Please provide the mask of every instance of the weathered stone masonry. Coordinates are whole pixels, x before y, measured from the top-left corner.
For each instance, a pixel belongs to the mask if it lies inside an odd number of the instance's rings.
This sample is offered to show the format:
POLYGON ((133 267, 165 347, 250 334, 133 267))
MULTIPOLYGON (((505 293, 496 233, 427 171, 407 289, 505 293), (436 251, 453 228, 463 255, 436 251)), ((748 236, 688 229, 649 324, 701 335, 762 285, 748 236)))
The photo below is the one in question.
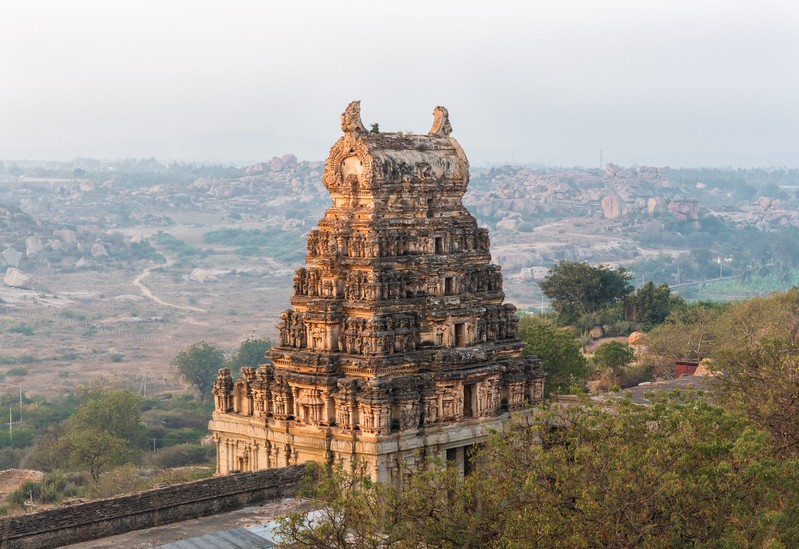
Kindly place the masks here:
POLYGON ((46 549, 110 536, 127 532, 239 509, 249 505, 293 495, 306 473, 304 466, 240 474, 192 482, 30 514, 0 518, 0 549, 46 549))
POLYGON ((466 448, 485 439, 489 430, 502 427, 513 411, 520 413, 543 396, 543 376, 537 359, 519 357, 524 344, 518 339, 515 306, 505 303, 500 268, 490 262, 489 235, 461 203, 470 178, 467 157, 451 133, 447 109, 436 107, 433 127, 427 135, 366 132, 361 122, 359 102, 352 102, 341 117, 343 135, 331 149, 322 181, 332 196, 332 205, 307 238, 306 266, 295 273, 292 308, 281 314, 278 345, 268 353, 274 364, 244 369, 235 384, 228 369, 221 370, 214 388, 216 409, 209 425, 217 445, 217 472, 247 471, 312 461, 350 463, 366 461, 374 478, 387 481, 397 477, 404 465, 417 465, 429 454, 452 460, 465 467, 466 448))

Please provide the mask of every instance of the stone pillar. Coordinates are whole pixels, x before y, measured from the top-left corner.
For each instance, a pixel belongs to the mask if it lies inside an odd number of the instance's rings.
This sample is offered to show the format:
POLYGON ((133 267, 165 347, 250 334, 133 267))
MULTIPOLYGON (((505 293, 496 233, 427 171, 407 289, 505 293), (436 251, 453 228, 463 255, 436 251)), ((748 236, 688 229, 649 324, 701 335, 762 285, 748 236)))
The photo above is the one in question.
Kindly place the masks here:
POLYGON ((224 474, 220 467, 221 463, 221 449, 222 445, 219 436, 215 434, 213 438, 215 443, 216 451, 216 461, 215 463, 216 475, 220 475, 224 474))

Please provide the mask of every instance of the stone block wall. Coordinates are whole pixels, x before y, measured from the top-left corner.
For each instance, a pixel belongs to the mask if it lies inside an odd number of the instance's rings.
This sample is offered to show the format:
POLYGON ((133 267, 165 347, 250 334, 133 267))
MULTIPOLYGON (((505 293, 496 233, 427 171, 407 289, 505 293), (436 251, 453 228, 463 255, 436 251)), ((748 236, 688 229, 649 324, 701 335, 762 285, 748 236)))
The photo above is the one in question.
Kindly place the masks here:
POLYGON ((290 467, 229 475, 177 485, 25 515, 0 518, 0 549, 44 549, 106 537, 127 532, 234 510, 253 504, 294 495, 302 478, 306 473, 305 466, 290 467))

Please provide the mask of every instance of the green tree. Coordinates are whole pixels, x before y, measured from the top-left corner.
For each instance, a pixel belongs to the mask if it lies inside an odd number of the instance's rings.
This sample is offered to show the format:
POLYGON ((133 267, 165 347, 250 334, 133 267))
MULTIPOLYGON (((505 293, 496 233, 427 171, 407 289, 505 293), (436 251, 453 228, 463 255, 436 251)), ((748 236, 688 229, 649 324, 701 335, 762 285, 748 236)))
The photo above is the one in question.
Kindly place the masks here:
POLYGON ((672 294, 668 285, 664 284, 657 287, 651 280, 625 298, 625 303, 631 310, 628 320, 638 322, 642 330, 647 331, 664 322, 673 309, 682 305, 684 302, 680 296, 672 294))
POLYGON ((128 462, 131 456, 131 450, 125 440, 106 431, 94 429, 74 429, 65 437, 63 447, 68 453, 70 461, 73 465, 89 471, 94 481, 97 481, 103 472, 115 466, 128 462))
POLYGON ((584 399, 580 405, 565 407, 554 403, 535 412, 530 420, 493 435, 477 458, 473 473, 461 480, 453 468, 433 467, 404 474, 401 487, 370 482, 358 469, 352 474, 337 466, 330 476, 313 483, 309 495, 317 512, 312 518, 298 512, 281 521, 280 533, 291 547, 337 548, 352 547, 468 547, 571 547, 796 546, 799 542, 799 473, 796 460, 774 458, 767 434, 752 427, 745 418, 685 394, 656 397, 652 406, 637 406, 628 401, 596 404, 584 399))
POLYGON ((550 320, 532 315, 525 315, 519 321, 519 336, 526 344, 523 356, 535 356, 541 359, 542 368, 547 375, 545 383, 545 389, 548 394, 569 392, 572 387, 583 382, 588 372, 588 365, 587 361, 580 351, 580 344, 570 331, 559 328, 550 320))
POLYGON ((139 395, 123 390, 108 391, 94 388, 83 392, 79 406, 67 420, 47 428, 38 438, 30 457, 30 463, 46 470, 56 470, 70 467, 89 471, 95 481, 105 471, 115 466, 135 460, 144 445, 146 430, 140 418, 144 401, 139 395))
POLYGON ((625 268, 612 269, 604 264, 594 267, 585 262, 576 262, 562 261, 556 263, 539 285, 543 293, 550 299, 553 309, 558 312, 564 324, 574 323, 580 316, 593 313, 606 306, 612 305, 634 290, 629 283, 631 276, 625 268))
POLYGON ((593 360, 600 368, 609 368, 618 374, 635 359, 635 351, 626 343, 615 341, 610 341, 601 345, 594 354, 593 360))
POLYGON ((69 420, 70 430, 79 432, 90 431, 104 432, 122 440, 130 449, 143 447, 146 429, 142 423, 141 416, 144 400, 141 396, 126 390, 119 390, 109 391, 93 389, 84 395, 81 403, 69 420))
POLYGON ((213 345, 202 341, 192 345, 177 354, 172 361, 172 365, 176 367, 183 376, 199 390, 201 400, 205 401, 210 397, 217 371, 225 365, 224 353, 213 345))
POLYGON ((265 354, 275 343, 269 339, 258 339, 250 337, 242 342, 237 350, 228 360, 227 366, 234 372, 240 368, 245 366, 256 367, 262 364, 271 362, 265 358, 265 354))

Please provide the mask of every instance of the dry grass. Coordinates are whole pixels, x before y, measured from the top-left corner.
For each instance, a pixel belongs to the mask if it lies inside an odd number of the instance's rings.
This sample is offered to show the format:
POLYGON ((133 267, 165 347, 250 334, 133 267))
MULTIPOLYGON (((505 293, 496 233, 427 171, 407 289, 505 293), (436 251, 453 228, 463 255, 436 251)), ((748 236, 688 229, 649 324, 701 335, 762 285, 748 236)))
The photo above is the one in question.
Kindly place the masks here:
POLYGON ((199 268, 246 271, 244 275, 234 272, 219 276, 216 281, 201 283, 187 279, 194 265, 173 266, 154 271, 143 283, 166 303, 202 308, 208 312, 203 313, 164 306, 144 297, 130 281, 142 270, 86 271, 71 273, 43 273, 35 275, 37 286, 47 291, 24 292, 5 288, 5 302, 15 301, 13 311, 0 304, 0 355, 6 364, 0 364, 0 375, 20 365, 28 371, 22 376, 5 375, 0 382, 0 394, 19 391, 20 385, 26 393, 51 397, 82 385, 101 382, 113 386, 137 391, 146 389, 148 394, 189 390, 169 363, 179 350, 202 339, 231 353, 248 336, 275 338, 279 312, 287 308, 292 286, 290 270, 284 265, 280 271, 260 258, 246 258, 220 254, 192 260, 199 268), (10 327, 22 323, 32 328, 32 335, 10 331, 10 327), (7 363, 14 360, 28 363, 7 363))

